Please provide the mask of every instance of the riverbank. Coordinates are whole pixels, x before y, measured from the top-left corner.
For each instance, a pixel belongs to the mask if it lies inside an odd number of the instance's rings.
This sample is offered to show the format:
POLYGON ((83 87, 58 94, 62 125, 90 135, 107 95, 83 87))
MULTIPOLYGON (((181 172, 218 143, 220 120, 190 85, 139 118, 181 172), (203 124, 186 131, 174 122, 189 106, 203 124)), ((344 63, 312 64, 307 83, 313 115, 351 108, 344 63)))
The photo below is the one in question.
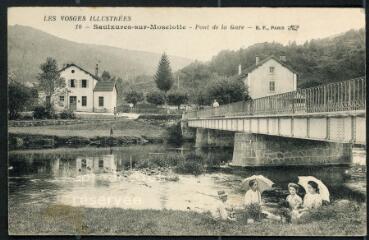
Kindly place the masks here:
POLYGON ((9 234, 26 235, 68 234, 77 235, 99 234, 110 235, 264 235, 285 236, 289 235, 326 236, 349 236, 354 235, 361 236, 366 234, 366 204, 341 200, 325 207, 319 212, 311 215, 298 223, 291 224, 266 220, 249 224, 241 220, 236 222, 213 221, 208 213, 200 213, 188 211, 166 210, 143 210, 121 209, 72 207, 64 205, 55 205, 9 206, 9 234))
POLYGON ((134 143, 134 144, 147 143, 156 143, 163 142, 167 130, 163 127, 128 119, 119 119, 117 120, 95 120, 85 121, 75 120, 75 123, 68 123, 68 125, 55 125, 35 126, 15 127, 9 126, 8 130, 9 134, 9 142, 12 147, 17 148, 46 148, 62 146, 79 146, 84 145, 107 146, 115 146, 134 143))
POLYGON ((161 136, 165 132, 165 128, 133 120, 127 119, 118 119, 114 121, 110 120, 102 121, 104 120, 95 120, 85 121, 75 120, 76 124, 60 125, 34 126, 30 127, 9 127, 8 130, 9 133, 20 134, 40 134, 52 136, 65 137, 85 137, 89 138, 96 137, 106 137, 110 136, 110 129, 113 129, 113 136, 118 137, 131 136, 138 137, 142 136, 155 137, 161 136))

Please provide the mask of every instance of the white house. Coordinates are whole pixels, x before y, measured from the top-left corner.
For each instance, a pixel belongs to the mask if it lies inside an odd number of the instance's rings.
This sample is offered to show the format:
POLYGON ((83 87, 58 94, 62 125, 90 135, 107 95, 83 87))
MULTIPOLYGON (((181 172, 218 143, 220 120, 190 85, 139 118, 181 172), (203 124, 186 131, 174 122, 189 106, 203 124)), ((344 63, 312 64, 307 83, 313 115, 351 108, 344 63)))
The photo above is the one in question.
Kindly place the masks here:
POLYGON ((65 88, 56 90, 52 100, 55 110, 58 111, 69 109, 73 111, 86 112, 114 112, 117 102, 117 92, 116 83, 113 81, 102 81, 97 77, 98 73, 98 67, 96 64, 96 71, 95 75, 74 64, 68 64, 59 71, 61 78, 65 79, 65 88))
POLYGON ((254 65, 242 72, 239 66, 239 73, 244 81, 248 88, 249 96, 253 99, 273 95, 297 90, 297 73, 290 67, 285 63, 286 59, 285 56, 281 56, 279 59, 274 56, 270 56, 260 61, 259 57, 257 57, 254 65))

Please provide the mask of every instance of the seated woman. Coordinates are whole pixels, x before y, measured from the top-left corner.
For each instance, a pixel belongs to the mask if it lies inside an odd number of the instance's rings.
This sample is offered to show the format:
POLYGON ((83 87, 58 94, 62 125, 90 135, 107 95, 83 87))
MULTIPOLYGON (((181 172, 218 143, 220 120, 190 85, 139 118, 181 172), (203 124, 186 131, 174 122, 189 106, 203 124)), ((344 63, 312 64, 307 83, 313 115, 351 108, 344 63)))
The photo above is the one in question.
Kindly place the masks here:
POLYGON ((317 183, 313 181, 309 181, 308 183, 307 192, 304 198, 303 207, 304 210, 308 210, 318 208, 321 206, 322 206, 322 199, 319 193, 318 183, 317 185, 317 183))
POLYGON ((288 195, 286 199, 289 205, 289 207, 291 210, 295 210, 301 207, 303 202, 301 197, 297 194, 299 187, 297 184, 293 183, 289 183, 288 185, 288 189, 290 194, 288 195))
POLYGON ((303 202, 301 197, 297 194, 299 187, 297 184, 293 183, 289 183, 288 185, 288 189, 290 194, 287 196, 286 201, 288 202, 289 210, 290 210, 286 217, 292 221, 300 217, 299 209, 302 208, 302 204, 303 202))
POLYGON ((319 193, 318 183, 317 185, 317 183, 313 181, 309 181, 308 183, 307 192, 304 197, 304 199, 302 209, 297 209, 297 211, 292 215, 293 219, 295 219, 299 218, 305 213, 312 209, 315 209, 320 207, 321 205, 322 207, 322 199, 319 193))

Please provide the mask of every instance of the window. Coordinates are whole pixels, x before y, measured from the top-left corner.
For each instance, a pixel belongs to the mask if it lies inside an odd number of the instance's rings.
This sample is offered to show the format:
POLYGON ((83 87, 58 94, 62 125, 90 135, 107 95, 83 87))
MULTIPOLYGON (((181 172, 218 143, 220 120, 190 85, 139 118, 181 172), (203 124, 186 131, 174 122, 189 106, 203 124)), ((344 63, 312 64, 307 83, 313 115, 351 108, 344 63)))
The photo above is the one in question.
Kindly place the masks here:
POLYGON ((103 107, 104 105, 104 97, 99 97, 99 107, 103 107))
POLYGON ((269 70, 270 73, 274 73, 275 68, 274 67, 270 67, 269 70))
POLYGON ((81 87, 83 88, 87 88, 87 80, 85 79, 84 78, 81 82, 81 87))
POLYGON ((75 84, 75 79, 71 79, 70 82, 70 86, 71 88, 75 88, 76 87, 75 84))
POLYGON ((76 70, 71 70, 71 73, 74 73, 75 71, 76 70))
POLYGON ((59 96, 59 100, 60 102, 64 102, 64 96, 59 96))
POLYGON ((274 81, 270 81, 269 84, 269 88, 270 92, 274 92, 275 90, 275 82, 274 81))
POLYGON ((87 96, 82 96, 82 106, 87 106, 87 96))

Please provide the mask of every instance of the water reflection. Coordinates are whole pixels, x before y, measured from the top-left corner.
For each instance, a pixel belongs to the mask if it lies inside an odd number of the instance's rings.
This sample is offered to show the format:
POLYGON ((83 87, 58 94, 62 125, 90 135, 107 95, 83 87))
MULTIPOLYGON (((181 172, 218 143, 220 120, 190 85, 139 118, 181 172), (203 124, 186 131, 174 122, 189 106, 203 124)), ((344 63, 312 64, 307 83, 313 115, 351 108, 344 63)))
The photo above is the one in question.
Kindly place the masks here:
MULTIPOLYGON (((229 202, 236 204, 241 203, 244 192, 240 187, 240 183, 243 178, 256 174, 261 174, 269 178, 276 183, 276 187, 285 191, 288 182, 297 182, 297 176, 304 176, 311 175, 323 180, 332 192, 332 198, 344 197, 343 185, 348 181, 348 167, 318 167, 278 168, 250 169, 228 169, 218 170, 197 176, 187 175, 179 175, 179 181, 167 181, 164 173, 148 175, 138 171, 132 170, 138 160, 147 158, 153 154, 176 152, 183 154, 192 150, 187 147, 179 149, 170 149, 161 145, 148 145, 117 148, 91 148, 69 149, 34 150, 14 151, 9 154, 9 164, 14 167, 9 172, 9 205, 29 204, 59 203, 74 206, 99 207, 112 207, 142 209, 171 209, 203 211, 210 210, 217 201, 216 194, 218 190, 224 190, 229 193, 229 202)), ((231 149, 197 150, 208 160, 215 164, 230 161, 232 157, 231 149)))

